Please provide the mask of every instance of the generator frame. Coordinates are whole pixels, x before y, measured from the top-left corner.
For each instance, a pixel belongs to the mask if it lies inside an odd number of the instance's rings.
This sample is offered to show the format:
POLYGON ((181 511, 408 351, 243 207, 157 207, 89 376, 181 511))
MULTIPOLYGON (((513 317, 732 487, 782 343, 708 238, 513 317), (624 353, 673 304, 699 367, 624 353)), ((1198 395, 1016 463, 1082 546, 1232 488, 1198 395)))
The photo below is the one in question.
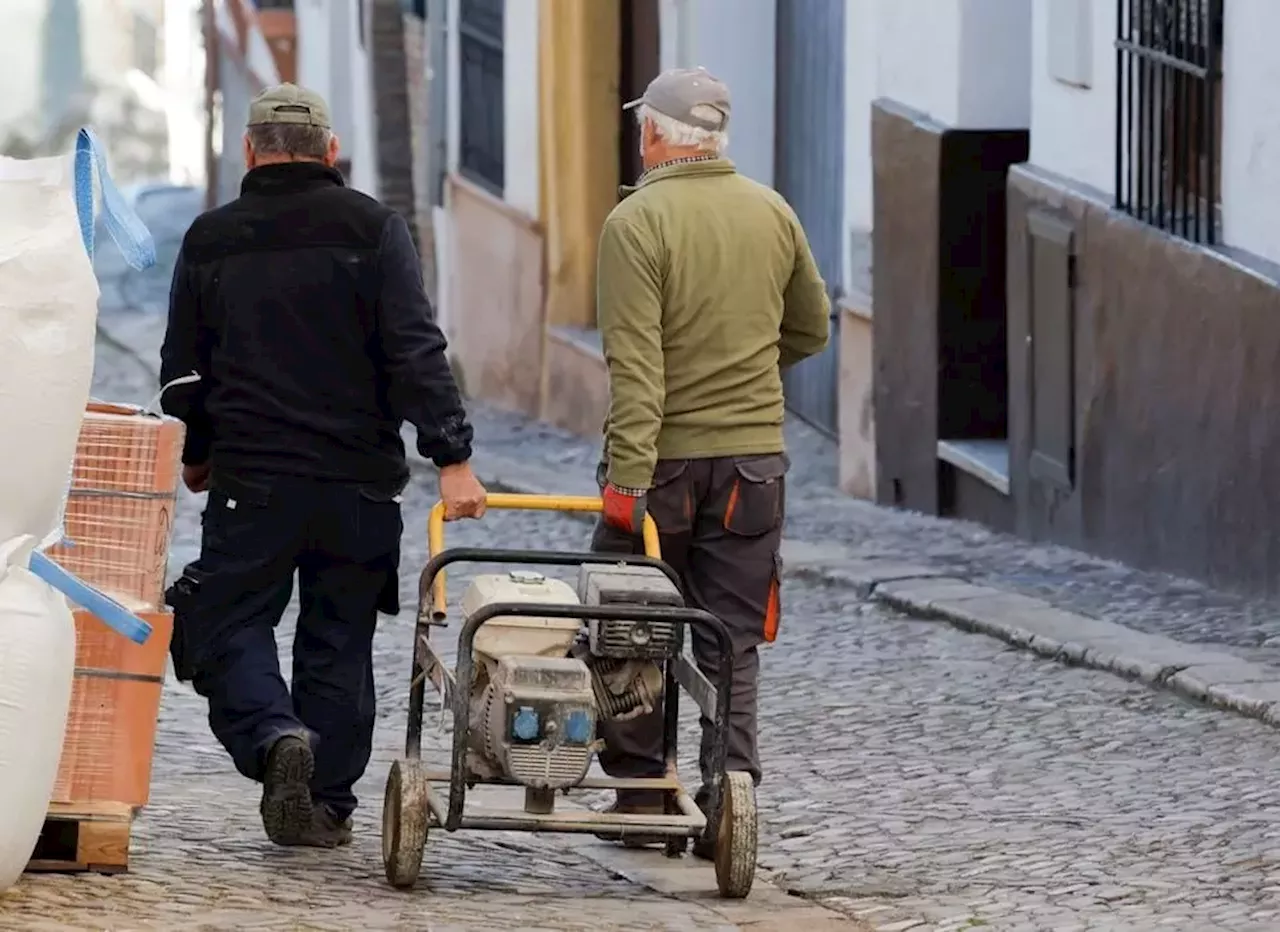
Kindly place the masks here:
MULTIPOLYGON (((679 590, 679 576, 661 559, 657 529, 649 515, 644 520, 645 555, 632 555, 487 548, 444 548, 444 508, 439 502, 432 510, 428 528, 429 559, 419 578, 419 602, 415 625, 404 758, 394 761, 388 776, 383 810, 382 847, 386 878, 395 888, 411 888, 417 881, 430 828, 516 831, 662 837, 668 858, 683 856, 690 840, 709 835, 714 842, 717 887, 722 898, 747 897, 755 876, 758 831, 754 784, 749 774, 725 770, 732 686, 732 645, 722 620, 700 609, 674 606, 490 603, 465 619, 458 637, 457 665, 452 671, 431 642, 430 629, 447 627, 445 568, 460 563, 578 566, 585 564, 647 566, 663 572, 679 590), (586 778, 570 789, 661 792, 664 803, 664 815, 555 810, 555 790, 526 787, 524 809, 492 809, 466 806, 467 790, 478 785, 521 786, 512 780, 482 778, 468 771, 467 755, 471 733, 470 695, 475 675, 474 640, 482 625, 500 616, 648 622, 704 626, 718 645, 718 668, 725 673, 714 687, 684 651, 662 662, 664 682, 662 703, 664 776, 656 778, 586 778), (712 726, 712 773, 705 815, 680 781, 678 766, 679 697, 683 688, 712 726), (449 769, 427 769, 422 762, 422 735, 427 682, 440 696, 442 714, 451 714, 453 728, 449 769)), ((600 513, 599 498, 489 494, 487 508, 561 512, 600 513)))

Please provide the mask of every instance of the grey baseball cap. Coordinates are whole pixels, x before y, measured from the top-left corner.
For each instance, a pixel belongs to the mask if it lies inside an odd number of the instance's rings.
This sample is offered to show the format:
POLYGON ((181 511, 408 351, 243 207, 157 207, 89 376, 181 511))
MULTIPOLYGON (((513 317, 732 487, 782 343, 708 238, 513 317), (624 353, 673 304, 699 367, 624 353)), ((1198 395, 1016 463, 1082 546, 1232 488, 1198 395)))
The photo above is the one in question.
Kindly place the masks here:
POLYGON ((726 129, 731 110, 729 89, 726 84, 714 77, 703 67, 691 69, 673 69, 663 72, 650 83, 642 97, 624 105, 625 111, 645 104, 655 111, 685 124, 714 132, 726 129), (719 111, 720 119, 714 120, 695 114, 695 109, 706 105, 719 111))
POLYGON ((290 83, 285 83, 265 88, 250 102, 248 126, 256 126, 278 124, 305 125, 328 129, 333 128, 328 106, 322 97, 315 92, 290 83))

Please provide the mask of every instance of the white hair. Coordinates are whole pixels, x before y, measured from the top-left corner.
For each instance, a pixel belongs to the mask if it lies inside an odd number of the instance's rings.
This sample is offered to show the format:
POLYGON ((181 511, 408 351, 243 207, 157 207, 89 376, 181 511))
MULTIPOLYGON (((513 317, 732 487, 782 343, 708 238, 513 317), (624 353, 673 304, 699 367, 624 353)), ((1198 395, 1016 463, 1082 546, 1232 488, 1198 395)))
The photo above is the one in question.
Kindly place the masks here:
MULTIPOLYGON (((646 121, 651 122, 657 132, 670 146, 691 147, 718 155, 722 154, 728 147, 728 134, 724 131, 714 131, 684 123, 657 111, 647 105, 641 105, 637 112, 637 118, 641 125, 646 121)), ((701 104, 693 107, 692 114, 696 117, 710 121, 723 119, 723 114, 716 108, 709 105, 701 104)))

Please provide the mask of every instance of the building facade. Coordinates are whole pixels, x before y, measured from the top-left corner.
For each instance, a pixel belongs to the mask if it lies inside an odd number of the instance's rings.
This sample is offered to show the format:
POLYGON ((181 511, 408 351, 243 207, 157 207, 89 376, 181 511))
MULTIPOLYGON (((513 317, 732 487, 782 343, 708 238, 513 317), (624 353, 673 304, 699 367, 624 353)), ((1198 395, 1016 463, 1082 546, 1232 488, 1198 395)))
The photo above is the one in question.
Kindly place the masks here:
POLYGON ((249 0, 205 0, 202 5, 202 31, 206 53, 206 138, 205 142, 207 201, 208 206, 224 204, 238 196, 244 168, 242 139, 250 101, 264 87, 278 82, 280 78, 276 60, 260 26, 256 5, 249 0))
MULTIPOLYGON (((378 136, 378 103, 375 93, 374 27, 378 24, 373 0, 209 0, 204 4, 206 46, 214 51, 208 78, 207 108, 209 113, 208 172, 211 203, 223 203, 237 196, 244 171, 241 141, 250 100, 263 86, 288 80, 312 88, 328 100, 342 151, 340 167, 352 187, 375 196, 384 196, 378 136)), ((400 159, 408 168, 413 156, 404 152, 400 159)), ((396 115, 401 122, 408 119, 407 111, 396 115)))
POLYGON ((602 3, 597 0, 450 0, 427 6, 432 28, 443 28, 445 69, 432 71, 433 81, 445 80, 444 161, 439 209, 434 227, 438 274, 437 300, 440 319, 451 344, 455 369, 468 394, 584 432, 599 430, 607 401, 607 380, 594 328, 594 275, 596 242, 601 224, 616 202, 619 181, 635 175, 637 140, 622 118, 621 103, 659 71, 657 0, 602 3))
POLYGON ((1273 543, 1271 465, 1280 451, 1280 425, 1271 408, 1280 349, 1280 225, 1271 204, 1280 182, 1280 126, 1269 90, 1280 66, 1263 40, 1280 21, 1280 7, 1262 0, 931 0, 931 33, 925 38, 907 0, 873 2, 876 71, 869 112, 870 187, 873 268, 876 497, 883 502, 931 513, 977 519, 1032 539, 1061 543, 1136 565, 1269 595, 1280 585, 1280 545, 1273 543))
POLYGON ((443 193, 436 226, 441 313, 470 393, 589 434, 597 429, 608 398, 604 368, 593 329, 594 242, 620 182, 636 175, 634 129, 617 108, 662 67, 703 64, 731 84, 735 100, 730 153, 742 171, 783 191, 801 216, 833 295, 835 347, 787 377, 790 409, 841 441, 841 483, 850 493, 926 513, 974 519, 1022 535, 1220 584, 1270 592, 1280 577, 1280 545, 1271 544, 1268 466, 1280 446, 1269 403, 1280 333, 1271 316, 1279 301, 1280 228, 1270 201, 1280 182, 1280 126, 1267 90, 1279 66, 1263 43, 1280 10, 1266 0, 639 0, 444 1, 427 7, 446 35, 443 193))
MULTIPOLYGON (((544 0, 522 4, 498 0, 452 0, 447 5, 449 107, 447 179, 437 234, 441 314, 468 392, 583 433, 598 432, 608 401, 607 377, 595 329, 594 276, 596 242, 603 219, 617 202, 617 186, 639 176, 638 139, 633 120, 620 110, 664 67, 703 65, 728 82, 734 94, 730 155, 745 174, 781 189, 801 213, 834 295, 841 294, 844 259, 843 213, 845 4, 839 0, 633 0, 544 0)), ((833 436, 836 432, 837 351, 833 350, 789 374, 788 391, 796 411, 833 436)))

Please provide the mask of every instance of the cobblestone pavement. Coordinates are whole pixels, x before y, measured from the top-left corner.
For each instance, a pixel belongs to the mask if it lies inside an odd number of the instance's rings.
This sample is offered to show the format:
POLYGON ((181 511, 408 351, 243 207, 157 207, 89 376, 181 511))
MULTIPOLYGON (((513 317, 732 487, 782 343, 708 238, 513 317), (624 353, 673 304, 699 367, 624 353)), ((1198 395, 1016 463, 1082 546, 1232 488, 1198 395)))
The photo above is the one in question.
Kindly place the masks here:
MULTIPOLYGON (((1228 646, 1239 655, 1258 662, 1280 664, 1280 610, 1274 602, 1239 597, 1164 574, 1144 572, 1062 547, 1037 545, 973 524, 887 509, 851 498, 837 491, 837 451, 834 443, 798 420, 788 424, 787 441, 793 464, 789 477, 787 534, 789 538, 843 545, 855 556, 877 557, 936 567, 945 573, 1034 596, 1071 611, 1184 641, 1228 646)), ((599 444, 501 412, 485 411, 478 429, 486 449, 591 476, 597 459, 599 444)))
MULTIPOLYGON (((992 641, 860 603, 847 589, 788 582, 782 638, 767 652, 762 697, 766 779, 761 789, 763 876, 792 894, 742 915, 708 897, 630 882, 606 847, 590 841, 515 835, 434 836, 428 850, 427 891, 395 896, 381 882, 377 836, 381 782, 401 737, 409 640, 408 615, 385 621, 377 640, 380 710, 377 757, 364 783, 356 846, 336 854, 282 852, 261 840, 253 788, 237 777, 208 734, 198 701, 184 687, 166 686, 152 803, 138 824, 134 871, 114 878, 32 876, 0 904, 0 929, 701 929, 825 927, 802 906, 817 903, 880 930, 989 928, 997 930, 1259 930, 1280 928, 1280 791, 1270 778, 1280 734, 1257 723, 1199 707, 1101 673, 1043 662, 992 641)), ((581 548, 586 528, 567 518, 498 514, 451 530, 450 543, 581 548)), ((422 530, 432 491, 422 478, 407 496, 404 595, 425 558, 422 530)), ((491 438, 504 423, 514 450, 527 454, 544 431, 483 411, 476 418, 491 438)), ((100 393, 129 401, 126 369, 103 366, 100 393)), ((197 510, 188 502, 176 531, 178 548, 190 546, 197 510)))
MULTIPOLYGON (((257 789, 237 775, 207 729, 202 702, 184 685, 166 682, 154 766, 152 800, 135 825, 131 871, 126 875, 29 875, 0 902, 0 929, 29 930, 348 930, 352 929, 441 930, 685 930, 780 929, 816 924, 815 929, 866 929, 859 923, 761 884, 746 903, 723 903, 714 897, 715 879, 708 867, 689 863, 677 890, 658 892, 617 860, 626 856, 592 839, 500 833, 437 834, 430 839, 423 880, 414 894, 392 892, 383 879, 379 837, 382 789, 388 768, 403 746, 412 614, 384 620, 376 642, 379 712, 374 760, 358 790, 365 803, 356 815, 357 842, 338 853, 278 849, 265 840, 257 814, 257 789)), ((95 396, 142 404, 152 392, 149 374, 106 344, 100 348, 95 396)), ((414 603, 417 572, 425 562, 425 524, 434 489, 420 479, 407 495, 403 593, 407 606, 414 603)), ((545 527, 527 515, 501 515, 457 531, 457 544, 545 539, 545 527)), ((200 498, 184 493, 174 533, 175 564, 198 547, 200 498)), ((583 534, 582 524, 553 518, 548 543, 558 547, 583 534)), ((446 736, 432 726, 425 737, 427 758, 444 762, 446 736)), ((286 650, 293 626, 286 622, 279 635, 286 650)), ((460 595, 468 574, 458 573, 453 591, 460 595)), ((668 862, 654 853, 651 866, 665 868, 668 862)))
MULTIPOLYGON (((1037 545, 972 524, 882 508, 843 495, 837 489, 837 452, 834 443, 800 422, 788 423, 788 446, 794 463, 789 477, 787 534, 790 538, 845 546, 852 556, 877 557, 936 567, 948 574, 1034 596, 1071 611, 1189 642, 1220 645, 1249 660, 1280 665, 1280 609, 1275 602, 1241 597, 1167 575, 1144 572, 1062 547, 1037 545)), ((477 408, 473 414, 482 447, 516 461, 530 461, 559 471, 568 479, 590 482, 598 456, 599 444, 535 422, 488 408, 477 408)), ((124 330, 138 346, 156 345, 155 327, 136 315, 124 330)))

